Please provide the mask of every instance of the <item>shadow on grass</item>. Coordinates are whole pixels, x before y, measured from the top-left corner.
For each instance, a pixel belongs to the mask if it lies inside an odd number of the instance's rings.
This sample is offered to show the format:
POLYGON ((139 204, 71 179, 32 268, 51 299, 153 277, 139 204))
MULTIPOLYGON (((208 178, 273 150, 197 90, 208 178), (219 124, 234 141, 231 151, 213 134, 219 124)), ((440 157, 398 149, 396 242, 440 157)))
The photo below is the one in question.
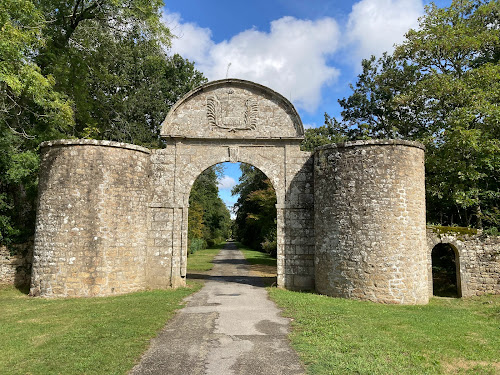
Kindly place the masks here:
POLYGON ((24 284, 20 284, 22 285, 15 285, 15 288, 25 295, 29 295, 30 289, 30 285, 24 284))
POLYGON ((219 282, 224 283, 233 283, 249 285, 257 287, 266 287, 271 286, 276 284, 276 277, 247 276, 232 275, 230 276, 218 276, 210 275, 207 273, 187 273, 187 279, 202 280, 207 280, 219 282))

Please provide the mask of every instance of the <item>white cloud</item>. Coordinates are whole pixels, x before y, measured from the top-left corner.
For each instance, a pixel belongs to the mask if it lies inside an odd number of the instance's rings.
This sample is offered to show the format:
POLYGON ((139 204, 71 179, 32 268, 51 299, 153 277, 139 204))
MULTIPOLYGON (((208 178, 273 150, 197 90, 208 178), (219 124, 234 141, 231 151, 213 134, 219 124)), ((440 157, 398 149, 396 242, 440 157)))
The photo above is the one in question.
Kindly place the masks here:
POLYGON ((236 184, 236 183, 235 179, 229 176, 226 175, 224 176, 218 180, 218 188, 224 190, 231 190, 236 184))
POLYGON ((392 52, 394 44, 401 43, 404 39, 404 34, 411 28, 416 28, 418 25, 418 19, 423 13, 423 6, 421 0, 363 0, 353 5, 347 25, 347 42, 358 44, 355 54, 357 58, 367 58, 371 55, 381 56, 384 51, 392 52))
POLYGON ((193 23, 182 23, 181 17, 179 13, 163 13, 163 21, 175 36, 172 40, 172 49, 173 53, 178 53, 185 58, 196 61, 198 63, 203 62, 214 44, 211 39, 211 30, 207 28, 202 28, 193 23))
POLYGON ((340 73, 337 69, 327 64, 327 58, 337 50, 340 34, 336 21, 331 18, 325 18, 314 21, 285 17, 272 21, 269 33, 251 29, 243 31, 230 39, 217 43, 212 42, 210 30, 191 23, 183 23, 178 14, 165 14, 164 19, 167 25, 178 38, 173 40, 171 51, 196 62, 197 69, 201 70, 209 80, 225 79, 230 64, 228 77, 251 80, 274 89, 289 99, 297 106, 310 112, 316 111, 321 99, 321 87, 333 83, 340 73))

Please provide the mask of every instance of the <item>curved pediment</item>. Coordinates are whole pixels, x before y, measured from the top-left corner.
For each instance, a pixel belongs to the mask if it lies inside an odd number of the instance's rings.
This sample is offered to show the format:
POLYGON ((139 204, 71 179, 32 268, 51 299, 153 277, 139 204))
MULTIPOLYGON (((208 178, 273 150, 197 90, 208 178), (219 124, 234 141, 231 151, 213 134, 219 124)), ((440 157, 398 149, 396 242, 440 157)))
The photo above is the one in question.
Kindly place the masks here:
POLYGON ((248 81, 236 79, 225 79, 207 83, 191 91, 174 105, 162 123, 161 136, 167 138, 208 138, 215 139, 220 138, 243 139, 302 139, 304 135, 303 125, 299 116, 293 105, 281 95, 267 87, 248 81))

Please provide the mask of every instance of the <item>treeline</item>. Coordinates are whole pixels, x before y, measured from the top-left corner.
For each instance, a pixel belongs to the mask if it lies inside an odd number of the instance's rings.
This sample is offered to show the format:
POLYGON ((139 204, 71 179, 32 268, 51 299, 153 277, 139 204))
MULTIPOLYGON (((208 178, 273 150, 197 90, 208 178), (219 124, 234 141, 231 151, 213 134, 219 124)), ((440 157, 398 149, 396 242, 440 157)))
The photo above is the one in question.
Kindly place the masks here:
POLYGON ((232 195, 239 194, 239 197, 235 206, 237 210, 233 228, 233 234, 235 238, 244 244, 257 250, 266 252, 275 257, 277 252, 276 219, 276 196, 275 191, 269 179, 258 169, 250 165, 242 163, 240 167, 242 174, 237 185, 232 190, 232 195))
POLYGON ((33 233, 40 143, 47 140, 65 138, 89 138, 122 141, 150 147, 161 147, 162 143, 159 137, 160 125, 172 105, 187 92, 206 81, 202 74, 195 69, 192 63, 177 55, 171 56, 166 54, 172 36, 161 20, 161 11, 164 4, 161 0, 2 0, 0 4, 0 243, 6 244, 23 241, 33 233))
POLYGON ((213 166, 202 172, 193 185, 190 195, 189 200, 188 233, 188 241, 189 253, 193 253, 200 249, 219 244, 231 237, 232 231, 232 224, 229 210, 218 195, 218 177, 222 175, 222 170, 220 166, 213 166))
POLYGON ((404 42, 395 48, 394 53, 363 60, 360 74, 350 97, 339 100, 342 109, 340 121, 325 114, 325 126, 307 130, 303 148, 308 150, 325 143, 374 138, 392 138, 419 141, 426 146, 426 179, 427 221, 433 224, 471 226, 485 229, 491 233, 498 233, 500 228, 500 2, 496 0, 488 1, 454 0, 449 8, 439 8, 432 4, 427 7, 425 16, 420 19, 418 29, 409 31, 404 42))

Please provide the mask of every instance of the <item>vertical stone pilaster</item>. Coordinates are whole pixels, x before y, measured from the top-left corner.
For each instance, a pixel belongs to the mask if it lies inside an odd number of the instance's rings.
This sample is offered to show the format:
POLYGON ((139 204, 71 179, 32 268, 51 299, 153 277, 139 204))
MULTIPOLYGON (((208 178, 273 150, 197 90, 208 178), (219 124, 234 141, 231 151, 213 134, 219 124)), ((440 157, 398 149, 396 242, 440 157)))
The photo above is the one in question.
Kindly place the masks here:
POLYGON ((183 266, 183 257, 184 259, 183 250, 183 215, 185 210, 188 210, 182 206, 178 206, 173 209, 173 231, 172 235, 173 239, 172 254, 171 282, 171 286, 175 288, 185 285, 185 279, 182 275, 181 271, 183 266))
POLYGON ((284 238, 285 234, 284 227, 284 221, 285 205, 276 204, 277 218, 277 283, 278 287, 283 288, 287 288, 287 285, 285 275, 285 243, 284 238))

